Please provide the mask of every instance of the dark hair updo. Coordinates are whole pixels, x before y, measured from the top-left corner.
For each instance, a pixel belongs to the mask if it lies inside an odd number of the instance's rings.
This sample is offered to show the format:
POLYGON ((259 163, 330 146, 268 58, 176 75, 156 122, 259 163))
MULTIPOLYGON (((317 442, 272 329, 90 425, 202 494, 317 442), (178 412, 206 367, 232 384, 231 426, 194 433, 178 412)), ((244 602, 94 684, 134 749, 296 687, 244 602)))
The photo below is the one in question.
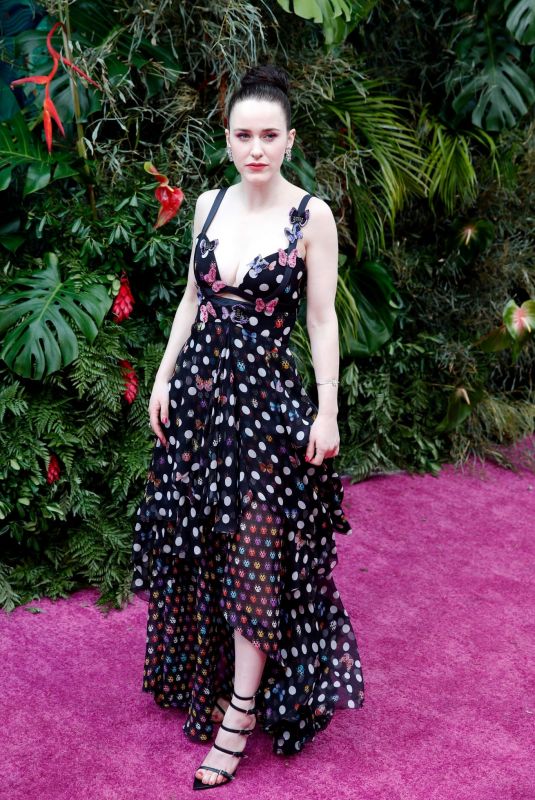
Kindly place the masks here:
POLYGON ((277 102, 281 104, 286 120, 287 128, 291 129, 291 109, 288 95, 289 85, 289 76, 285 69, 272 65, 266 65, 252 67, 242 76, 240 86, 231 96, 227 105, 225 124, 228 125, 232 108, 238 102, 249 98, 264 99, 277 102))

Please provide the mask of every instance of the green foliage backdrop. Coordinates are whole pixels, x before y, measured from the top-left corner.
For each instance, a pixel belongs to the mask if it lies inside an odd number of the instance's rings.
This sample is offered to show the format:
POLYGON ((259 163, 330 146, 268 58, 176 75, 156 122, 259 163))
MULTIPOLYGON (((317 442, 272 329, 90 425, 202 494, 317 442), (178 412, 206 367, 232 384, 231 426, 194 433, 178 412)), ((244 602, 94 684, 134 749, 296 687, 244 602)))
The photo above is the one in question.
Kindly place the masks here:
MULTIPOLYGON (((339 227, 340 263, 337 302, 341 346, 340 429, 343 446, 336 467, 356 480, 401 469, 438 473, 441 463, 485 456, 511 466, 498 446, 534 432, 533 376, 535 311, 533 110, 535 97, 535 12, 528 0, 452 1, 444 4, 323 0, 150 4, 80 0, 38 4, 0 0, 1 61, 0 66, 0 431, 2 494, 0 501, 0 605, 7 609, 41 596, 60 597, 83 585, 99 586, 102 606, 119 605, 128 597, 131 526, 143 486, 153 441, 146 414, 152 383, 186 279, 194 202, 201 191, 238 180, 233 166, 226 161, 222 114, 224 98, 248 65, 269 60, 287 67, 293 79, 295 158, 283 167, 289 179, 329 202, 339 227), (9 87, 12 80, 51 72, 47 34, 57 20, 66 26, 54 35, 54 47, 99 84, 98 89, 61 63, 49 91, 66 132, 63 138, 54 122, 51 152, 43 137, 43 83, 9 87), (155 185, 142 167, 149 160, 186 194, 178 217, 156 229, 155 185), (125 276, 134 298, 130 314, 120 322, 113 312, 125 276)), ((305 383, 315 398, 304 304, 291 342, 305 383)))

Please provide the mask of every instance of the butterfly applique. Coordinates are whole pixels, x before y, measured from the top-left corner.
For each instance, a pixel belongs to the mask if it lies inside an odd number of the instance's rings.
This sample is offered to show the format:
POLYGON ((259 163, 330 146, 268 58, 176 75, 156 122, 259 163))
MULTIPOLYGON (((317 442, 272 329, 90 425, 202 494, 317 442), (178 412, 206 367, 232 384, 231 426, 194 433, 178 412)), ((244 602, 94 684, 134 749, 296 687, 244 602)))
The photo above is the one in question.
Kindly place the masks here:
POLYGON ((255 277, 262 271, 265 266, 268 266, 268 262, 259 254, 246 266, 250 266, 250 270, 249 270, 253 277, 255 277))
POLYGON ((250 340, 254 342, 256 342, 257 338, 257 333, 254 331, 250 331, 246 329, 243 329, 243 337, 250 340))
POLYGON ((217 274, 217 270, 216 263, 212 261, 209 271, 201 276, 203 280, 209 284, 214 292, 218 292, 222 288, 224 288, 226 284, 222 281, 216 279, 217 274))
POLYGON ((306 208, 303 214, 299 214, 297 208, 293 207, 292 208, 289 213, 290 221, 293 224, 299 223, 301 227, 304 227, 308 221, 310 216, 310 210, 306 208))
POLYGON ((264 311, 266 315, 270 316, 273 312, 278 302, 278 298, 274 298, 266 303, 262 298, 257 298, 255 304, 255 311, 259 312, 264 311))
POLYGON ((152 482, 156 488, 157 487, 161 484, 161 479, 157 479, 156 474, 151 469, 148 473, 148 480, 152 482))
POLYGON ((206 258, 208 254, 216 248, 219 243, 219 239, 215 239, 210 242, 205 238, 200 240, 200 245, 201 257, 206 258))
POLYGON ((222 319, 230 318, 233 323, 242 323, 248 320, 248 315, 244 311, 243 307, 235 304, 230 311, 227 305, 223 306, 221 310, 222 315, 222 319))
POLYGON ((345 653, 341 656, 340 661, 341 661, 345 664, 348 670, 353 666, 354 662, 354 660, 350 657, 348 653, 345 653))
POLYGON ((261 471, 271 473, 273 473, 273 464, 270 462, 265 463, 261 462, 259 462, 259 466, 261 471))
POLYGON ((210 301, 206 301, 208 303, 200 305, 200 317, 203 322, 207 322, 208 318, 208 312, 215 317, 218 316, 213 305, 210 301))
POLYGON ((301 536, 299 530, 295 535, 294 539, 298 552, 305 543, 305 541, 301 536))
POLYGON ((288 256, 286 251, 280 248, 278 252, 278 263, 282 266, 286 266, 287 263, 290 268, 295 267, 297 255, 297 250, 295 247, 288 256))
POLYGON ((310 214, 309 209, 305 209, 304 214, 299 215, 296 208, 292 207, 289 214, 292 227, 290 228, 286 227, 284 231, 291 244, 292 243, 304 237, 300 229, 302 227, 308 222, 310 214))
POLYGON ((212 388, 212 378, 203 379, 201 376, 197 375, 195 377, 197 388, 201 390, 205 389, 210 392, 212 388))
POLYGON ((243 495, 242 500, 242 504, 245 506, 250 504, 253 498, 253 493, 251 489, 248 489, 246 493, 243 495))

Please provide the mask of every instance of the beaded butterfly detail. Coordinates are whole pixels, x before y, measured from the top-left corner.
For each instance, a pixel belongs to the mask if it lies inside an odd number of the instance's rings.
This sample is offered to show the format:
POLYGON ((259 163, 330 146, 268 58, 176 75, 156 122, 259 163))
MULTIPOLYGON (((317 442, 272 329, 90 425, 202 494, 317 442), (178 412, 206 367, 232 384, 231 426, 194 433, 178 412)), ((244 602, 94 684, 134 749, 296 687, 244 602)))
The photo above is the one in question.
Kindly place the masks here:
POLYGON ((210 392, 212 388, 212 377, 205 380, 200 376, 196 374, 195 378, 197 387, 201 390, 205 389, 210 392))
POLYGON ((221 315, 223 320, 229 318, 230 318, 233 323, 240 323, 244 322, 248 320, 248 315, 241 306, 236 304, 231 307, 231 311, 226 305, 221 308, 221 315))
POLYGON ((300 228, 305 226, 309 219, 310 215, 310 210, 306 208, 303 214, 298 214, 298 210, 293 206, 289 214, 290 222, 292 226, 291 228, 285 227, 284 231, 289 240, 290 243, 296 242, 299 239, 304 238, 300 228))
POLYGON ((250 272, 254 278, 263 270, 265 266, 268 266, 269 261, 268 263, 259 253, 248 265, 246 265, 250 267, 249 273, 250 272))
POLYGON ((200 239, 200 245, 201 257, 206 258, 208 254, 216 248, 219 243, 219 239, 215 239, 211 242, 205 238, 200 239))
POLYGON ((278 252, 278 263, 282 266, 286 266, 287 263, 290 268, 294 268, 296 264, 297 254, 297 250, 295 247, 288 256, 286 251, 280 248, 278 252))
POLYGON ((210 265, 209 271, 201 276, 204 281, 209 284, 214 292, 218 292, 218 291, 226 286, 224 282, 216 279, 217 275, 217 266, 214 260, 210 265))
POLYGON ((213 305, 210 301, 206 301, 208 303, 200 305, 200 317, 203 322, 207 322, 209 313, 215 317, 218 316, 213 305))
POLYGON ((273 312, 278 302, 278 298, 274 298, 266 303, 262 298, 257 298, 255 304, 255 311, 259 312, 263 311, 266 315, 270 316, 273 312))

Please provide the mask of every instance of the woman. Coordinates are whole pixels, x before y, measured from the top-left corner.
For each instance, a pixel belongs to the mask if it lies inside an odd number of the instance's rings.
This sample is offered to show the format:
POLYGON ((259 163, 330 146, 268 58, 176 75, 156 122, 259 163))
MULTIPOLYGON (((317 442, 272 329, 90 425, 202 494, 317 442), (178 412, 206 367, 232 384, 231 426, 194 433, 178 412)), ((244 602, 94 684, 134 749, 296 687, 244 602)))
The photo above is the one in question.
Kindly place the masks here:
POLYGON ((221 722, 214 744, 195 773, 194 788, 207 788, 232 781, 248 735, 258 721, 271 736, 276 754, 296 753, 329 723, 336 708, 359 708, 363 703, 363 681, 355 635, 330 573, 337 563, 334 532, 352 533, 342 508, 343 487, 329 460, 340 450, 337 420, 338 327, 334 304, 337 280, 337 231, 329 205, 286 180, 280 170, 284 158, 290 159, 296 132, 291 123, 287 72, 272 66, 251 68, 227 104, 227 150, 242 180, 223 189, 204 192, 197 200, 188 280, 156 378, 149 406, 151 426, 157 436, 144 500, 138 510, 133 547, 133 591, 150 599, 143 690, 153 693, 156 703, 188 710, 183 732, 193 741, 206 742, 212 738, 214 722, 221 722), (305 286, 307 295, 307 324, 318 387, 318 407, 303 389, 288 342, 305 286))

